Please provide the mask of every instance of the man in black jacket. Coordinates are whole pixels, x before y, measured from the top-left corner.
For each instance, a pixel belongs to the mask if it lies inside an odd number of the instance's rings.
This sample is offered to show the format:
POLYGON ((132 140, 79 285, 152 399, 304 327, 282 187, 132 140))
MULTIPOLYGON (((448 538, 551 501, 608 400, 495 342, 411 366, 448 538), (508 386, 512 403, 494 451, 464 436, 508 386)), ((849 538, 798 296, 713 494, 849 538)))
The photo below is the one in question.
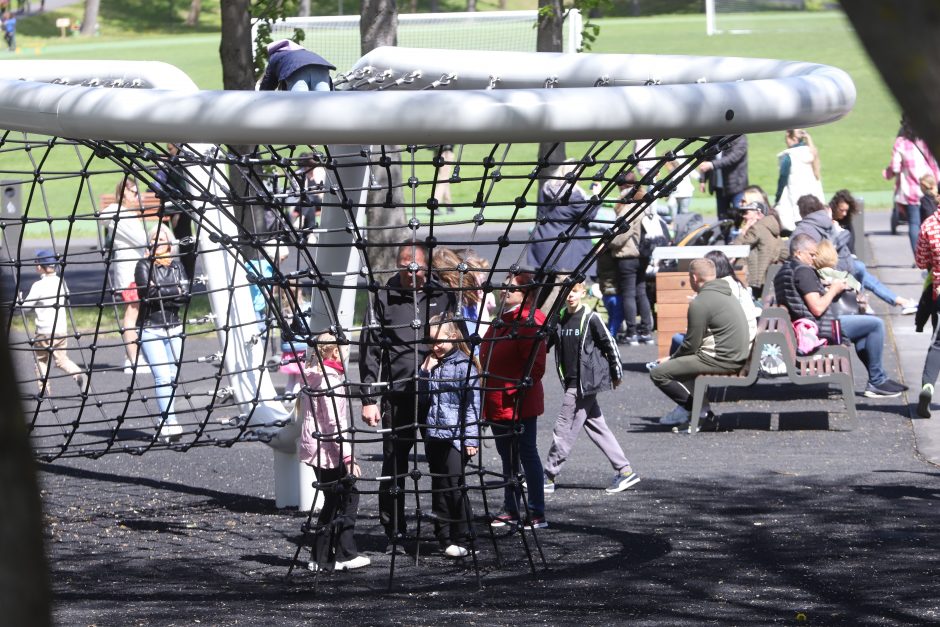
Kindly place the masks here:
POLYGON ((388 553, 396 550, 405 534, 404 497, 405 476, 408 472, 408 456, 417 439, 417 425, 424 421, 428 409, 416 393, 416 372, 429 351, 425 343, 428 320, 435 315, 456 310, 456 298, 454 292, 447 292, 429 271, 427 250, 421 245, 409 242, 399 245, 397 264, 399 270, 373 298, 360 339, 360 379, 366 386, 362 403, 362 419, 369 426, 381 426, 387 431, 383 433, 383 457, 382 476, 390 478, 380 482, 379 489, 380 520, 389 539, 388 553))
POLYGON ((749 186, 748 175, 748 147, 746 135, 742 135, 725 146, 716 158, 702 163, 699 167, 700 172, 708 175, 710 191, 715 194, 716 200, 717 216, 719 220, 734 219, 736 210, 745 189, 749 186))

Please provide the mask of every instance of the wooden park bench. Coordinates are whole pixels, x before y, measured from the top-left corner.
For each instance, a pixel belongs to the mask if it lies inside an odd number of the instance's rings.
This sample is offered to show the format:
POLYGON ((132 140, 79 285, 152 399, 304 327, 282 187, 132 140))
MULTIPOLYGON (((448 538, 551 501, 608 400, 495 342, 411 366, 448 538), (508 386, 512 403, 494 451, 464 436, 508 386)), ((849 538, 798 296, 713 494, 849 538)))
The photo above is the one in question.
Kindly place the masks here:
POLYGON ((840 345, 822 347, 809 356, 798 356, 796 335, 787 312, 783 307, 767 307, 759 320, 758 331, 748 360, 740 373, 723 375, 701 375, 696 378, 693 390, 693 403, 691 416, 690 433, 697 433, 700 414, 709 387, 748 387, 756 382, 761 369, 760 360, 765 347, 777 346, 786 371, 779 379, 799 386, 813 384, 832 384, 840 387, 848 416, 853 427, 857 419, 850 348, 840 345))

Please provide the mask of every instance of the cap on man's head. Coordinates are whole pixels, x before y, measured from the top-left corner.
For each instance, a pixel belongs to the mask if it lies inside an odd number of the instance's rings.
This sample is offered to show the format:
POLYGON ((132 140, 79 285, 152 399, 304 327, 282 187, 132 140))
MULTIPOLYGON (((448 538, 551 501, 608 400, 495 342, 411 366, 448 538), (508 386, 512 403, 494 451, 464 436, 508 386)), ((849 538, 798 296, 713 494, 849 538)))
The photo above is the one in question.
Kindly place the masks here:
POLYGON ((53 266, 57 264, 57 259, 55 254, 53 251, 46 249, 41 249, 36 252, 35 256, 37 265, 46 266, 53 266))

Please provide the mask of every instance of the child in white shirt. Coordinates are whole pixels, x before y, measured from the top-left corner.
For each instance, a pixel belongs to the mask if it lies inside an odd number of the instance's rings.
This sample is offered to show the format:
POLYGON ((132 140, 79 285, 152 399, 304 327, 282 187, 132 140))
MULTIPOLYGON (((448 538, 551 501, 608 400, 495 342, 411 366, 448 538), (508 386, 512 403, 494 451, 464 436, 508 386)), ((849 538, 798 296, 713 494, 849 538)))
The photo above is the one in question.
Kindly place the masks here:
POLYGON ((33 343, 36 359, 37 382, 41 394, 45 391, 51 391, 49 380, 51 369, 49 358, 51 353, 55 365, 72 377, 83 391, 86 389, 87 378, 82 369, 69 358, 66 352, 67 346, 67 331, 66 327, 68 290, 64 282, 57 274, 57 264, 55 254, 47 249, 36 252, 37 270, 41 278, 32 285, 28 294, 22 303, 22 307, 34 310, 36 327, 33 343))

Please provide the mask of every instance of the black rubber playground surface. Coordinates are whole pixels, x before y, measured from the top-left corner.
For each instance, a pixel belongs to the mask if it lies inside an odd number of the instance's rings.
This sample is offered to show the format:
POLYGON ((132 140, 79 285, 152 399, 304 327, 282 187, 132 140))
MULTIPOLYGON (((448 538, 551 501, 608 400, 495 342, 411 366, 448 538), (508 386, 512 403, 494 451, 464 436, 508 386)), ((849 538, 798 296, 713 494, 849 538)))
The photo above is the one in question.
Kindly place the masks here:
MULTIPOLYGON (((286 578, 305 515, 274 508, 271 451, 261 443, 132 456, 119 453, 97 460, 64 460, 40 467, 56 622, 63 625, 438 624, 835 625, 937 624, 940 620, 939 469, 917 459, 907 408, 901 399, 871 400, 859 397, 860 424, 850 432, 839 400, 811 387, 808 398, 793 400, 794 388, 765 385, 731 394, 716 409, 728 431, 691 436, 668 433, 655 422, 669 407, 641 371, 654 347, 622 347, 628 370, 625 385, 601 398, 602 408, 643 481, 620 495, 604 494, 612 472, 583 434, 546 507, 551 527, 525 537, 534 551, 534 575, 518 533, 499 532, 493 542, 485 525, 477 525, 479 557, 456 563, 436 553, 427 525, 417 566, 413 554, 397 557, 392 585, 374 495, 363 495, 358 530, 360 550, 373 560, 370 569, 316 576, 301 567, 286 578)), ((540 451, 546 453, 561 392, 549 369, 547 411, 540 423, 540 451)), ((377 475, 379 455, 365 455, 363 474, 377 475)), ((495 449, 486 448, 483 459, 497 469, 495 449)))

